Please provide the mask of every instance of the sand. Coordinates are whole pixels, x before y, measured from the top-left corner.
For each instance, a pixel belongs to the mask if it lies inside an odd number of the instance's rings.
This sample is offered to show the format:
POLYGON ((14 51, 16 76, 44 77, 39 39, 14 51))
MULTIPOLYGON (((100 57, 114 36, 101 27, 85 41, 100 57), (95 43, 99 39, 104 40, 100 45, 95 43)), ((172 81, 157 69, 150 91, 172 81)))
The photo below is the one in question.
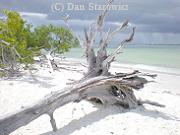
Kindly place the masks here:
MULTIPOLYGON (((158 75, 154 82, 146 84, 144 88, 140 91, 134 92, 139 99, 140 96, 142 100, 148 99, 165 105, 167 107, 162 108, 145 104, 145 105, 132 110, 124 110, 115 106, 100 106, 92 104, 86 101, 82 101, 79 103, 70 103, 60 108, 55 111, 55 118, 57 122, 58 131, 53 134, 48 115, 44 115, 33 121, 27 125, 16 130, 11 135, 87 135, 127 135, 176 135, 180 135, 180 73, 178 70, 165 68, 153 67, 141 65, 131 65, 114 63, 111 72, 129 72, 135 69, 139 69, 141 71, 155 73, 158 75)), ((66 86, 66 83, 71 82, 69 79, 73 79, 78 80, 83 76, 82 72, 79 72, 64 70, 57 71, 50 73, 48 68, 44 67, 41 68, 35 65, 39 70, 37 71, 32 71, 33 75, 28 71, 23 71, 23 76, 10 79, 0 79, 0 117, 4 116, 20 109, 23 107, 28 106, 36 102, 52 91, 60 90, 66 86)), ((84 63, 84 60, 74 59, 66 59, 64 63, 69 63, 76 69, 85 71, 87 69, 79 63, 84 63)), ((148 80, 152 80, 151 78, 147 78, 148 80)))

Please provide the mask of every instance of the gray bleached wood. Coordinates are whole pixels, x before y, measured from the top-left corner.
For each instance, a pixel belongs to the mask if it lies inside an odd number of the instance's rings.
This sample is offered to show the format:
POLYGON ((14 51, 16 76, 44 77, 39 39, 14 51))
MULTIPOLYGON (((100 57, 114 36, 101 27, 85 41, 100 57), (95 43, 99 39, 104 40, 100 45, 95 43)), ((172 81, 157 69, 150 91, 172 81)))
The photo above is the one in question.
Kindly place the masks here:
MULTIPOLYGON (((26 125, 39 117, 44 114, 50 115, 50 122, 52 126, 53 131, 57 131, 57 127, 53 114, 56 109, 70 102, 78 102, 83 99, 92 100, 97 100, 104 104, 112 105, 113 104, 118 105, 125 108, 134 108, 144 103, 149 103, 153 105, 160 105, 153 102, 145 101, 147 102, 138 101, 134 94, 133 89, 139 89, 143 87, 148 81, 142 77, 138 76, 145 76, 156 77, 153 75, 145 74, 135 71, 133 73, 125 74, 120 73, 113 76, 109 71, 111 64, 116 58, 121 51, 122 47, 127 43, 132 42, 135 32, 135 28, 134 26, 132 32, 129 37, 121 42, 116 50, 112 54, 108 55, 106 50, 109 44, 113 38, 115 34, 119 32, 128 26, 128 21, 123 22, 118 28, 111 32, 111 27, 107 32, 103 32, 104 23, 106 14, 108 10, 106 10, 98 16, 97 24, 91 25, 89 29, 84 29, 85 37, 84 44, 87 62, 88 62, 88 71, 86 75, 79 81, 72 86, 62 89, 64 90, 57 91, 46 97, 39 102, 31 106, 19 111, 4 117, 5 118, 0 118, 0 133, 3 135, 7 135, 19 128, 26 125), (96 36, 99 34, 101 37, 96 55, 93 47, 95 42, 96 36)), ((111 1, 107 4, 111 4, 112 0, 111 1)))
POLYGON ((107 77, 103 76, 99 76, 85 81, 75 85, 63 89, 63 90, 55 92, 50 95, 47 96, 43 99, 37 103, 29 107, 24 108, 24 109, 4 117, 5 118, 0 118, 0 133, 4 135, 7 135, 19 128, 26 125, 32 121, 36 119, 42 115, 45 114, 49 115, 51 119, 50 121, 54 132, 55 131, 57 130, 56 123, 53 117, 53 114, 56 109, 70 102, 77 101, 79 101, 83 99, 90 99, 93 97, 102 101, 102 103, 107 104, 119 104, 123 106, 128 107, 127 106, 131 108, 136 107, 136 100, 131 88, 129 86, 121 91, 125 94, 126 89, 128 92, 126 98, 122 97, 119 96, 121 95, 112 95, 116 93, 111 94, 111 89, 103 89, 103 87, 111 88, 112 84, 118 88, 127 86, 127 81, 123 81, 123 77, 119 76, 111 76, 107 77), (120 82, 121 86, 118 86, 120 82), (99 86, 99 90, 95 90, 98 88, 99 86), (132 99, 130 98, 133 97, 132 99))

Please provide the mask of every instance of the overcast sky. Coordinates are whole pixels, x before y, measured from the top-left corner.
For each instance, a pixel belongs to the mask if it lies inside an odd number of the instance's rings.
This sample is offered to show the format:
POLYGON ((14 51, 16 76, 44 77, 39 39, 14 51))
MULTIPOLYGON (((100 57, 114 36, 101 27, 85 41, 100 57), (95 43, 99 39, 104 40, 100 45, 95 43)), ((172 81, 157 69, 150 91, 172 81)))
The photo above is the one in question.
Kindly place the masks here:
MULTIPOLYGON (((180 9, 180 0, 153 0, 149 1, 141 0, 115 0, 114 4, 128 5, 128 10, 124 11, 110 11, 108 15, 107 20, 109 25, 111 24, 115 26, 117 23, 122 21, 128 18, 132 24, 137 26, 137 33, 134 42, 139 43, 166 43, 164 44, 173 43, 180 43, 180 15, 179 17, 180 9)), ((71 20, 72 27, 78 30, 87 25, 95 19, 96 15, 99 11, 92 11, 88 10, 88 4, 90 3, 105 4, 105 0, 0 0, 0 8, 1 10, 5 8, 20 11, 18 12, 23 12, 23 17, 33 24, 42 24, 42 23, 46 24, 50 22, 57 24, 61 24, 64 22, 58 20, 67 13, 70 14, 72 21, 71 20), (62 12, 58 11, 52 12, 51 7, 52 3, 63 3, 66 7, 67 3, 71 3, 79 5, 85 5, 86 9, 85 11, 68 11, 66 10, 62 12)))

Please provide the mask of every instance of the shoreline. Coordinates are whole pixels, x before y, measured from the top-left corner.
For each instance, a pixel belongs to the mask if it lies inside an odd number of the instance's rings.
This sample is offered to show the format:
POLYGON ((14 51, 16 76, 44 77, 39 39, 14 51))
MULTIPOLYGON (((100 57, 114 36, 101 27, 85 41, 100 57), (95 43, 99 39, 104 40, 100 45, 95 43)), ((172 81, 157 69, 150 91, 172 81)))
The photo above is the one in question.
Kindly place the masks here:
MULTIPOLYGON (((150 134, 158 135, 160 131, 164 135, 180 135, 180 121, 180 84, 178 81, 180 77, 172 74, 162 73, 157 73, 157 77, 154 79, 148 77, 147 80, 153 82, 146 84, 144 88, 139 91, 134 91, 137 99, 148 100, 156 102, 165 105, 165 108, 157 107, 145 104, 144 105, 132 110, 122 110, 115 106, 106 107, 104 106, 96 106, 87 101, 82 101, 78 103, 69 103, 57 109, 54 114, 57 123, 58 131, 53 134, 51 126, 49 123, 49 116, 44 115, 33 121, 27 125, 18 129, 9 135, 53 135, 81 135, 102 134, 109 135, 113 133, 118 135, 120 133, 128 135, 152 135, 150 134)), ((81 79, 84 74, 79 72, 66 70, 54 71, 54 73, 50 73, 49 68, 36 66, 40 69, 32 74, 26 70, 23 76, 17 78, 7 79, 5 80, 1 79, 0 84, 0 118, 6 116, 31 105, 39 101, 46 96, 55 91, 60 90, 67 86, 67 83, 71 82, 70 79, 77 80, 81 79)), ((110 72, 131 72, 136 69, 143 68, 142 72, 147 73, 150 71, 147 67, 141 65, 137 66, 124 64, 114 63, 110 72)), ((86 71, 86 68, 82 65, 86 63, 85 59, 67 58, 61 62, 60 58, 55 58, 58 62, 66 67, 71 66, 76 69, 86 71)), ((160 72, 158 71, 152 71, 151 73, 160 72)))
MULTIPOLYGON (((124 64, 131 64, 135 65, 139 64, 152 66, 157 67, 165 67, 169 68, 178 69, 180 70, 180 56, 179 54, 180 50, 180 46, 174 47, 175 46, 171 46, 167 47, 168 46, 163 47, 158 45, 150 46, 142 46, 132 45, 132 47, 128 46, 125 46, 122 51, 123 53, 116 58, 117 62, 124 64)), ((81 48, 74 48, 68 53, 64 54, 64 56, 69 57, 81 59, 83 59, 84 50, 81 48)), ((109 55, 115 51, 115 48, 108 48, 107 50, 109 55)), ((97 48, 95 48, 95 51, 97 51, 97 48)))
MULTIPOLYGON (((116 61, 112 63, 112 68, 121 68, 133 70, 139 70, 147 72, 150 71, 156 73, 164 74, 173 75, 180 76, 180 69, 176 68, 165 67, 157 66, 150 65, 144 64, 138 64, 128 63, 124 63, 116 62, 116 61)), ((86 59, 84 58, 74 58, 66 57, 65 60, 70 61, 81 62, 86 63, 86 59)))

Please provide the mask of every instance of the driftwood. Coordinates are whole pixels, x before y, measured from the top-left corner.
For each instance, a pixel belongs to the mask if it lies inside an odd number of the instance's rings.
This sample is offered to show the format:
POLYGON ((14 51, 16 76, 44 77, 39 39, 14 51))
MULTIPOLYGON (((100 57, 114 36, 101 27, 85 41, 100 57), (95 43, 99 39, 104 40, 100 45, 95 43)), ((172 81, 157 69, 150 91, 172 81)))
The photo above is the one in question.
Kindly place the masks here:
POLYGON ((18 63, 15 58, 17 58, 15 57, 21 58, 21 56, 18 52, 14 46, 13 46, 9 48, 9 47, 11 44, 1 39, 0 40, 0 44, 1 44, 0 48, 1 52, 0 57, 0 65, 3 65, 0 70, 0 72, 4 73, 4 75, 8 77, 12 77, 12 76, 16 75, 16 72, 17 74, 19 70, 18 63))
POLYGON ((22 126, 26 125, 39 117, 44 114, 48 114, 50 117, 50 122, 54 131, 57 131, 56 123, 53 114, 56 109, 70 102, 77 102, 83 99, 94 100, 98 100, 103 104, 113 105, 111 104, 119 105, 125 108, 134 108, 139 104, 144 102, 138 102, 135 96, 131 87, 127 87, 130 82, 126 80, 129 78, 129 79, 136 76, 137 74, 136 72, 132 72, 134 73, 128 75, 128 74, 124 77, 121 76, 123 75, 107 76, 101 76, 90 79, 87 80, 79 84, 74 85, 63 89, 63 90, 51 93, 51 95, 46 96, 46 97, 36 104, 14 113, 4 117, 5 118, 0 118, 0 133, 3 135, 7 135, 14 131, 22 126))
MULTIPOLYGON (((85 52, 88 64, 88 71, 82 79, 72 84, 75 84, 62 90, 53 93, 34 105, 30 107, 25 108, 20 111, 0 119, 0 133, 4 135, 8 135, 8 134, 38 118, 40 116, 47 113, 50 117, 50 122, 54 131, 57 131, 57 127, 53 114, 56 109, 70 102, 78 102, 85 99, 92 101, 97 101, 101 103, 110 105, 114 104, 126 108, 134 108, 141 104, 146 103, 163 107, 162 105, 153 102, 147 101, 141 101, 137 100, 134 94, 133 89, 138 89, 143 88, 144 84, 148 82, 143 76, 155 77, 155 75, 143 74, 138 71, 133 72, 128 74, 120 73, 115 74, 117 75, 112 75, 109 71, 111 64, 116 58, 121 51, 122 47, 126 44, 132 41, 135 33, 135 27, 132 28, 132 32, 128 38, 120 42, 116 50, 112 54, 108 55, 106 50, 109 44, 113 38, 115 34, 123 30, 129 26, 127 20, 120 24, 118 28, 112 31, 111 28, 106 32, 103 31, 105 18, 108 10, 106 10, 98 16, 96 23, 91 25, 90 28, 84 30, 85 34, 84 44, 85 52), (98 47, 97 55, 93 49, 95 41, 98 34, 101 38, 98 47)), ((113 0, 110 0, 107 5, 111 4, 113 0)))

